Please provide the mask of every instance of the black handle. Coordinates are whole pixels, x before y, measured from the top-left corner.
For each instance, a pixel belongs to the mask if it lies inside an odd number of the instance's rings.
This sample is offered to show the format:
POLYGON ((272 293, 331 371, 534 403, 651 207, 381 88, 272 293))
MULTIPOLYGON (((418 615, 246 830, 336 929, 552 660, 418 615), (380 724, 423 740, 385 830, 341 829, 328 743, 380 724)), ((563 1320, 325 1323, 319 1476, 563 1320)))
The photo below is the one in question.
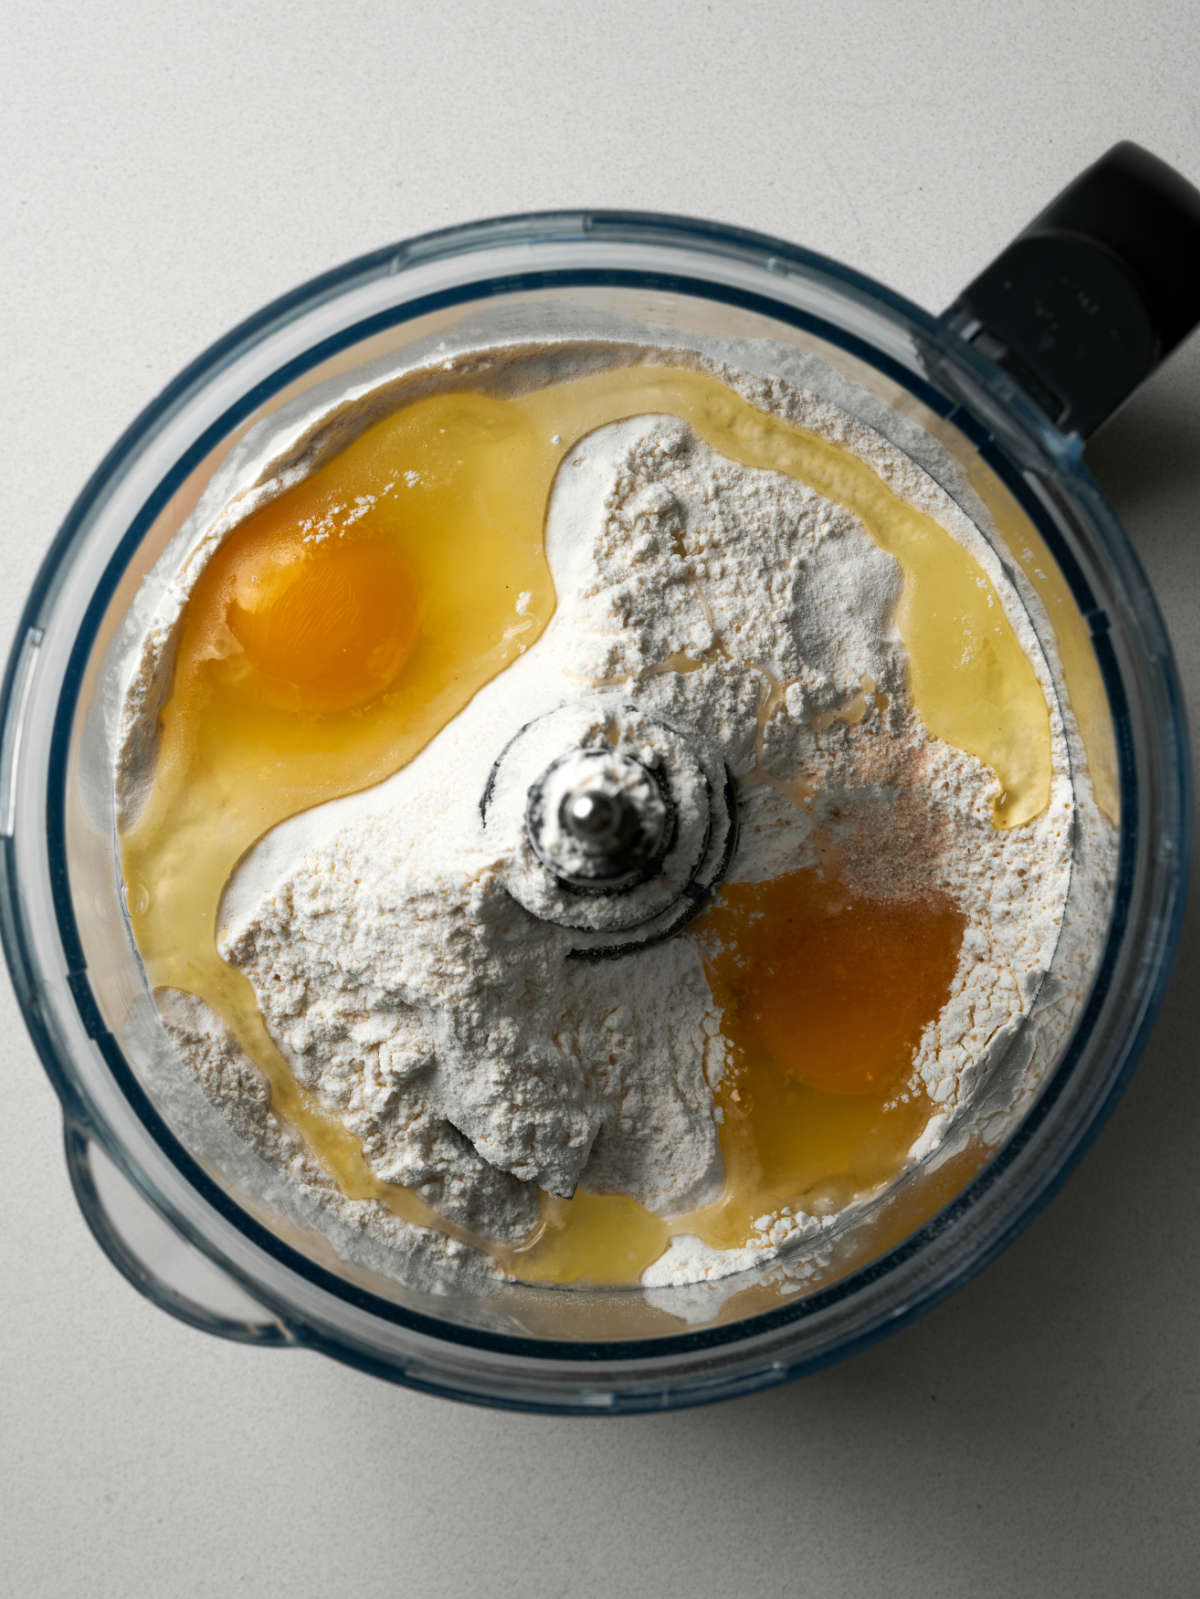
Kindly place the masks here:
POLYGON ((958 297, 942 320, 1006 370, 1064 432, 1090 435, 1200 321, 1200 192, 1170 167, 1134 143, 1118 143, 1060 193, 958 297))

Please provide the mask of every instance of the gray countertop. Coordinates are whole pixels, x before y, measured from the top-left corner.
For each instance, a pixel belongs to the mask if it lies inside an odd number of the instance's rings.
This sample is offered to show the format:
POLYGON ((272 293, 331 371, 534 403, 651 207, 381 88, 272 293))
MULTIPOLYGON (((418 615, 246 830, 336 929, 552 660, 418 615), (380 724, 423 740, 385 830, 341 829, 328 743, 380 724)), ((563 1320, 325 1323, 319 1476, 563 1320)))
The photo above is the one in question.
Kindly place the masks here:
MULTIPOLYGON (((175 1323, 133 1294, 93 1245, 71 1197, 59 1147, 59 1114, 6 984, 0 990, 5 1096, 0 1123, 0 1559, 5 1590, 26 1596, 417 1594, 855 1596, 1184 1596, 1200 1591, 1200 1100, 1194 1067, 1200 1035, 1200 921, 1192 910, 1174 984, 1130 1091, 1076 1175, 1025 1235, 981 1276, 920 1322, 842 1365, 772 1393, 705 1411, 604 1424, 492 1414, 390 1388, 310 1354, 225 1346, 175 1323)), ((817 3, 519 4, 210 4, 10 2, 2 25, 4 469, 0 479, 0 624, 5 644, 46 545, 84 478, 134 413, 197 351, 261 303, 315 272, 397 237, 482 214, 579 204, 688 211, 790 237, 872 273, 928 307, 940 307, 1058 188, 1118 137, 1135 137, 1200 181, 1200 29, 1190 0, 1092 4, 817 3)), ((1170 625, 1192 707, 1200 695, 1200 336, 1093 441, 1089 458, 1139 547, 1170 625)))

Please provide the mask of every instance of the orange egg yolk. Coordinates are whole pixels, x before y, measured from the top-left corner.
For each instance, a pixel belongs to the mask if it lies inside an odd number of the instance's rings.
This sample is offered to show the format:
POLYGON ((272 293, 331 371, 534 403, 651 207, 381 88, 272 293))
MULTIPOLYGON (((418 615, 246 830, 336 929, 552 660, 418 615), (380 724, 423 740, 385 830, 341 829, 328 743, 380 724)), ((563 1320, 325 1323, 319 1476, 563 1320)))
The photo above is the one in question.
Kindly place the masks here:
POLYGON ((329 712, 357 709, 390 687, 412 651, 419 625, 419 601, 415 580, 399 552, 381 540, 357 538, 351 533, 317 542, 294 536, 261 543, 259 548, 243 552, 231 581, 225 621, 270 698, 286 708, 329 712))
POLYGON ((799 871, 766 883, 726 885, 707 925, 725 947, 709 964, 715 994, 726 1008, 726 1027, 747 1058, 767 1061, 810 1088, 837 1095, 867 1095, 881 1092, 910 1071, 925 1026, 939 1013, 949 997, 966 919, 944 898, 887 901, 852 895, 838 881, 799 871))

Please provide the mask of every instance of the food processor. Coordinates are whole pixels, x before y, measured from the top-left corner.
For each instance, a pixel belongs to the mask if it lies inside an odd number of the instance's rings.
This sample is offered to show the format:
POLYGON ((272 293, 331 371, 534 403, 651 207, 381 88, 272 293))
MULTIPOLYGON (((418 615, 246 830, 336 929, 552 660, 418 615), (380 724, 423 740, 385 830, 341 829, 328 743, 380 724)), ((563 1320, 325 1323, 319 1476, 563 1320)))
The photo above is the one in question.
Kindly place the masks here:
MULTIPOLYGON (((705 222, 648 213, 571 211, 501 218, 426 235, 350 262, 277 300, 202 355, 129 427, 86 485, 49 551, 19 624, 4 684, 0 782, 0 930, 28 1027, 63 1105, 66 1161, 82 1212, 113 1263, 154 1303, 195 1327, 244 1342, 315 1349, 390 1380, 461 1399, 528 1410, 612 1414, 680 1407, 753 1391, 840 1358, 935 1303, 995 1255, 1038 1210, 1085 1149, 1125 1084, 1162 996, 1181 923, 1191 833, 1186 730, 1170 645, 1135 554, 1083 461, 1084 441, 1200 320, 1200 193, 1145 151, 1124 143, 1079 177, 937 318, 841 265, 773 238, 705 222), (887 438, 953 497, 1032 591, 1059 701, 1075 723, 1087 779, 1117 843, 1098 924, 1080 872, 1044 997, 941 1144, 814 1249, 714 1282, 650 1289, 539 1286, 497 1279, 484 1288, 410 1286, 385 1273, 348 1224, 334 1226, 283 1184, 264 1187, 253 1156, 172 1066, 128 926, 119 860, 106 700, 124 622, 141 582, 253 428, 362 371, 466 338, 482 343, 552 338, 565 327, 685 349, 737 349, 742 367, 801 380, 887 438)), ((578 887, 651 881, 673 861, 672 796, 578 760, 566 727, 547 760, 501 749, 484 809, 513 809, 543 864, 572 861, 578 887)), ((715 821, 655 912, 654 938, 673 936, 689 891, 719 882, 737 819, 719 762, 681 750, 678 783, 695 767, 715 821)), ((580 913, 581 939, 628 952, 619 918, 598 936, 580 913)))

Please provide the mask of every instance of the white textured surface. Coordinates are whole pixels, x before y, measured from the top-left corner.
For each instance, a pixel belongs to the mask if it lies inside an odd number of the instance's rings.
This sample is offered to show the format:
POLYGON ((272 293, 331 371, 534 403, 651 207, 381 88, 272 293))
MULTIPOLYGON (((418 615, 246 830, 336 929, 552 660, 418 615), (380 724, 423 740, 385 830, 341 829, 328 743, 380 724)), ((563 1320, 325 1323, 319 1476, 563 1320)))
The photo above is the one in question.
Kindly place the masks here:
MULTIPOLYGON (((510 1418, 392 1390, 310 1355, 256 1352, 207 1340, 141 1302, 102 1259, 74 1208, 58 1151, 58 1111, 6 990, 0 999, 7 1108, 0 1122, 0 1587, 32 1598, 373 1593, 603 1595, 1024 1596, 1194 1595, 1200 1575, 1196 1490, 1200 1428, 1200 1210, 1195 1197, 1200 1110, 1194 1070, 1200 925, 1193 913, 1173 989, 1129 1094, 1064 1193, 999 1263, 917 1325, 844 1365, 775 1393, 708 1411, 610 1424, 510 1418)), ((688 210, 795 238, 874 273, 929 306, 940 306, 1057 188, 1117 137, 1135 137, 1200 180, 1200 39, 1182 0, 1125 5, 811 3, 416 5, 38 4, 11 0, 0 23, 0 311, 4 348, 0 625, 6 637, 51 532, 99 455, 172 373, 228 325, 303 277, 392 238, 483 213, 581 203, 688 210)), ((1091 459, 1138 543, 1170 622, 1192 706, 1200 697, 1200 451, 1200 341, 1193 341, 1094 443, 1091 459)))

